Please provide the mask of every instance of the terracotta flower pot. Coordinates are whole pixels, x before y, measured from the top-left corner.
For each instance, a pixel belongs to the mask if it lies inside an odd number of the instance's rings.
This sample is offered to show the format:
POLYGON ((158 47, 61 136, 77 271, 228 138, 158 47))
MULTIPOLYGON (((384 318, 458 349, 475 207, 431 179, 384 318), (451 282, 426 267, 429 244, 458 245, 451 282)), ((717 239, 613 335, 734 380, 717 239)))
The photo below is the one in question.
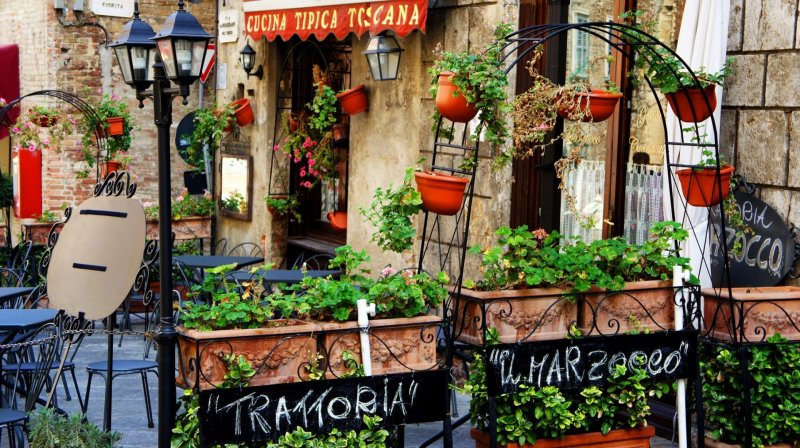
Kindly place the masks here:
POLYGON ((707 169, 697 170, 690 168, 678 169, 675 174, 678 176, 680 182, 683 194, 689 204, 698 207, 706 207, 719 204, 729 193, 730 189, 730 179, 734 172, 734 168, 730 166, 724 166, 718 171, 715 169, 707 169))
POLYGON ((667 101, 675 115, 683 122, 702 122, 711 116, 717 105, 716 86, 712 84, 703 89, 697 88, 680 89, 677 92, 665 94, 667 101), (706 105, 706 97, 709 101, 706 105))
POLYGON ((121 163, 117 161, 108 161, 100 164, 100 173, 102 178, 105 178, 109 173, 118 171, 121 165, 121 163))
POLYGON ((346 146, 347 142, 349 139, 349 125, 340 123, 333 126, 333 136, 334 144, 341 146, 346 146))
MULTIPOLYGON (((534 444, 520 445, 516 443, 505 444, 502 448, 594 448, 603 447, 610 448, 614 447, 621 448, 650 448, 650 440, 655 434, 655 426, 613 430, 605 435, 599 432, 580 434, 568 435, 560 439, 540 439, 534 444)), ((489 448, 489 435, 472 427, 470 434, 476 442, 476 448, 489 448)))
POLYGON ((777 333, 789 340, 800 340, 800 332, 794 325, 800 318, 800 287, 788 286, 778 286, 774 287, 742 287, 732 288, 730 295, 727 289, 717 290, 705 287, 702 291, 704 302, 704 327, 710 337, 731 341, 735 333, 737 341, 743 337, 745 342, 759 342, 777 333), (734 308, 731 316, 731 304, 734 308))
POLYGON ((110 117, 105 120, 108 124, 107 131, 108 136, 118 136, 123 135, 124 131, 124 121, 122 117, 110 117))
POLYGON ((603 90, 597 89, 593 89, 588 93, 582 93, 576 94, 579 98, 574 100, 571 104, 572 108, 565 107, 558 110, 558 114, 564 118, 568 118, 571 113, 577 108, 582 112, 586 111, 588 106, 589 112, 583 116, 581 122, 601 122, 606 120, 613 115, 616 109, 616 105, 623 96, 621 93, 613 93, 603 90))
MULTIPOLYGON (((50 232, 54 223, 43 223, 36 222, 32 223, 22 223, 24 238, 25 241, 31 240, 36 245, 47 245, 50 232)), ((55 229, 59 234, 63 227, 60 226, 55 229)))
POLYGON ((320 328, 314 324, 292 319, 290 320, 276 320, 274 327, 240 330, 221 330, 204 332, 179 328, 178 344, 179 352, 177 383, 183 388, 199 386, 201 390, 207 390, 221 384, 227 371, 222 355, 241 354, 251 363, 256 372, 248 385, 253 386, 300 381, 305 365, 316 356, 317 339, 320 328))
POLYGON ((347 229, 347 211, 331 211, 327 213, 327 217, 332 227, 336 230, 343 231, 347 229))
POLYGON ((336 95, 337 100, 339 101, 343 112, 348 115, 352 116, 365 111, 368 110, 368 99, 366 93, 365 86, 362 84, 342 92, 336 95))
MULTIPOLYGON (((411 318, 379 319, 371 319, 369 323, 370 345, 373 375, 380 375, 430 369, 436 367, 436 331, 442 320, 442 317, 425 315, 411 318)), ((327 378, 340 377, 349 371, 343 360, 343 353, 348 350, 361 364, 360 328, 355 320, 346 322, 317 322, 323 331, 319 340, 320 346, 328 356, 327 378)))
MULTIPOLYGON (((201 238, 211 238, 211 217, 205 216, 189 216, 176 220, 172 219, 172 230, 175 235, 175 240, 189 240, 201 238)), ((146 238, 151 239, 159 239, 159 228, 157 220, 147 220, 147 231, 146 238)))
POLYGON ((444 174, 428 172, 415 172, 415 179, 417 183, 417 188, 421 195, 424 209, 430 212, 445 215, 454 215, 460 210, 464 195, 464 191, 470 179, 444 174))
POLYGON ((233 113, 237 123, 241 127, 249 126, 254 120, 254 114, 251 105, 250 100, 246 98, 242 98, 231 103, 228 107, 233 108, 233 113))
POLYGON ((623 334, 630 331, 641 331, 645 329, 652 331, 662 331, 674 329, 674 297, 675 291, 671 281, 648 280, 627 283, 622 291, 608 291, 598 288, 594 288, 587 292, 582 303, 583 310, 580 328, 584 335, 604 335, 623 334), (594 309, 594 320, 591 316, 594 309))
POLYGON ((461 95, 457 88, 452 82, 453 72, 446 71, 439 74, 438 79, 438 86, 436 98, 436 105, 437 109, 441 115, 451 121, 464 123, 469 121, 474 118, 478 111, 474 104, 468 103, 465 97, 461 95))
MULTIPOLYGON (((743 445, 739 444, 730 444, 715 440, 707 436, 705 438, 705 446, 708 448, 743 448, 743 445)), ((777 443, 779 444, 768 445, 764 445, 764 448, 793 448, 793 445, 786 443, 777 443)))
POLYGON ((462 288, 460 297, 454 302, 458 308, 454 311, 459 322, 455 330, 458 341, 476 345, 483 345, 483 325, 497 330, 500 342, 504 343, 527 342, 545 340, 561 339, 567 336, 571 324, 577 321, 577 305, 568 299, 560 288, 538 288, 515 290, 479 291, 462 288))

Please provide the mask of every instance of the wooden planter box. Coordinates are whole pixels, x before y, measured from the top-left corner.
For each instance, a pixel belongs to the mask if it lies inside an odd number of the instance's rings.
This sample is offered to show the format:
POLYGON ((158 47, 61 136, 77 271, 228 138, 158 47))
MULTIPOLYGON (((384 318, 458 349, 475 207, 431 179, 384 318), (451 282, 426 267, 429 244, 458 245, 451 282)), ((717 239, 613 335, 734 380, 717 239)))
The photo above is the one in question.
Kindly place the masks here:
POLYGON ((178 339, 179 355, 177 385, 183 388, 194 388, 197 382, 198 374, 196 366, 200 366, 200 390, 206 390, 222 384, 227 369, 222 357, 231 353, 243 355, 253 366, 257 373, 250 381, 251 386, 292 382, 299 381, 305 373, 305 367, 316 355, 319 326, 298 320, 280 321, 275 322, 288 322, 288 325, 246 330, 221 330, 205 332, 180 328, 178 339))
POLYGON ((641 331, 645 329, 652 331, 674 330, 675 306, 674 296, 675 290, 672 285, 672 281, 651 280, 626 283, 624 290, 610 292, 599 288, 595 288, 586 293, 582 308, 581 323, 580 327, 583 334, 597 335, 622 334, 632 331, 641 331), (595 314, 595 319, 593 319, 593 309, 595 314))
POLYGON ((485 320, 488 327, 496 328, 501 342, 512 343, 523 340, 532 330, 537 329, 525 341, 562 339, 567 336, 570 324, 577 321, 577 305, 564 296, 562 290, 557 288, 539 288, 519 290, 478 291, 462 288, 460 298, 455 302, 458 306, 455 331, 458 340, 470 344, 483 345, 482 307, 486 314, 485 320))
MULTIPOLYGON (((47 245, 49 233, 54 223, 42 223, 37 222, 33 223, 22 223, 24 239, 32 241, 34 245, 47 245)), ((60 232, 60 227, 56 230, 60 232)))
MULTIPOLYGON (((370 320, 370 346, 373 375, 379 375, 431 369, 436 366, 436 333, 442 317, 425 315, 411 318, 380 319, 370 320)), ((326 371, 326 378, 340 377, 350 371, 344 362, 342 356, 345 351, 350 351, 361 365, 360 328, 355 320, 346 322, 317 322, 323 332, 320 342, 320 353, 328 353, 328 367, 326 371)))
MULTIPOLYGON (((743 445, 737 444, 730 444, 715 440, 707 436, 705 438, 705 446, 708 448, 743 448, 743 445)), ((787 443, 778 443, 780 444, 769 445, 765 445, 764 448, 792 448, 792 445, 787 443)))
MULTIPOLYGON (((211 238, 211 217, 206 217, 194 216, 192 217, 184 217, 179 220, 172 220, 172 230, 175 235, 175 240, 189 240, 201 238, 211 238)), ((147 220, 147 239, 159 239, 159 220, 147 220)))
MULTIPOLYGON (((516 443, 507 444, 502 448, 526 448, 530 447, 545 448, 650 448, 650 440, 655 434, 655 427, 649 426, 637 428, 613 430, 605 435, 599 432, 569 435, 561 439, 540 439, 534 444, 520 445, 516 443)), ((472 427, 470 436, 476 441, 475 448, 489 448, 489 435, 472 427)))
POLYGON ((732 296, 727 289, 717 290, 705 287, 702 291, 704 302, 704 323, 708 336, 722 340, 733 340, 733 335, 744 335, 744 341, 755 342, 761 341, 777 333, 789 340, 800 340, 800 333, 796 326, 800 326, 800 288, 792 286, 778 286, 774 287, 747 287, 731 288, 732 296), (740 323, 744 328, 739 328, 740 323))

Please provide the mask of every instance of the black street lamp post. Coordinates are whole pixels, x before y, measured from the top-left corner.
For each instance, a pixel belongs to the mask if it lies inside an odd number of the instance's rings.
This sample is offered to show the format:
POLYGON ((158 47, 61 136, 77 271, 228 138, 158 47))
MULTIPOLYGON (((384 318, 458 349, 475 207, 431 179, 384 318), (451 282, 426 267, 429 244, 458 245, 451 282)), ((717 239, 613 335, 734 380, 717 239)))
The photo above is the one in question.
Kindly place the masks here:
POLYGON ((151 98, 154 106, 154 123, 157 129, 159 180, 159 222, 160 248, 159 256, 161 289, 160 308, 160 320, 155 339, 158 345, 158 447, 169 448, 176 415, 175 353, 177 333, 173 316, 172 280, 171 221, 170 127, 172 123, 172 100, 178 96, 183 97, 183 104, 188 104, 186 99, 190 91, 189 86, 199 78, 208 43, 211 37, 202 27, 194 16, 184 10, 184 1, 179 0, 177 11, 168 17, 159 33, 155 35, 149 26, 139 18, 138 2, 135 3, 135 18, 125 26, 119 39, 110 45, 114 48, 126 83, 136 88, 136 96, 142 108, 144 99, 151 98), (156 47, 160 51, 152 57, 152 72, 142 65, 143 60, 149 63, 156 47), (151 82, 153 91, 145 91, 151 82), (172 87, 171 81, 177 83, 178 87, 172 87))

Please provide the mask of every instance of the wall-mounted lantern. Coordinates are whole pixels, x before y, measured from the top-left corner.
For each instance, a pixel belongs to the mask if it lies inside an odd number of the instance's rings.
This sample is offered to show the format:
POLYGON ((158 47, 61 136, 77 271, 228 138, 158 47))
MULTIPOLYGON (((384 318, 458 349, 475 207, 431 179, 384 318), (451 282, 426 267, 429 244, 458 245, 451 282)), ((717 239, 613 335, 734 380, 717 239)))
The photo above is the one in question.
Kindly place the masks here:
POLYGON ((375 36, 371 36, 365 51, 363 53, 367 59, 372 78, 379 81, 390 80, 396 80, 399 70, 400 55, 404 51, 399 45, 396 38, 384 33, 375 36))
POLYGON ((262 79, 263 75, 263 68, 260 64, 254 73, 250 74, 255 65, 255 60, 256 52, 250 45, 248 41, 243 49, 240 52, 241 58, 241 62, 242 66, 248 77, 253 76, 257 77, 258 79, 262 79))

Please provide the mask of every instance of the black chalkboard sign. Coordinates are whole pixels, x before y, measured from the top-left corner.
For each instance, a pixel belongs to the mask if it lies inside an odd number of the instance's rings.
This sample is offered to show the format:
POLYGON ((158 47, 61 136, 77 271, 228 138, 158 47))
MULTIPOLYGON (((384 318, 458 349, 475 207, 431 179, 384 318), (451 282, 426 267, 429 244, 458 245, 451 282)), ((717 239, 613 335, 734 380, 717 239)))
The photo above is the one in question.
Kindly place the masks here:
POLYGON ((763 201, 745 192, 737 191, 734 196, 744 222, 753 232, 739 232, 738 236, 736 229, 726 227, 722 233, 719 207, 711 208, 709 221, 713 232, 711 240, 710 251, 712 279, 712 284, 717 287, 727 286, 728 279, 724 278, 723 251, 720 243, 723 238, 728 248, 731 265, 730 286, 771 286, 779 284, 791 270, 795 256, 794 243, 790 230, 775 210, 763 201), (738 253, 733 253, 732 249, 737 240, 743 249, 738 253))
POLYGON ((444 419, 448 411, 445 393, 448 387, 449 370, 430 371, 334 380, 301 382, 236 389, 221 389, 201 391, 199 413, 201 436, 205 444, 244 443, 253 444, 276 440, 280 435, 300 427, 315 434, 327 433, 332 429, 348 430, 362 427, 362 416, 378 414, 386 425, 440 421, 444 419))
POLYGON ((695 373, 697 331, 687 331, 633 335, 621 335, 575 339, 566 339, 520 344, 505 344, 493 346, 488 349, 485 359, 489 394, 494 396, 517 391, 521 385, 536 387, 555 386, 563 390, 583 388, 592 385, 600 386, 605 384, 611 374, 619 364, 646 370, 649 377, 655 380, 669 380, 692 377, 695 373))

